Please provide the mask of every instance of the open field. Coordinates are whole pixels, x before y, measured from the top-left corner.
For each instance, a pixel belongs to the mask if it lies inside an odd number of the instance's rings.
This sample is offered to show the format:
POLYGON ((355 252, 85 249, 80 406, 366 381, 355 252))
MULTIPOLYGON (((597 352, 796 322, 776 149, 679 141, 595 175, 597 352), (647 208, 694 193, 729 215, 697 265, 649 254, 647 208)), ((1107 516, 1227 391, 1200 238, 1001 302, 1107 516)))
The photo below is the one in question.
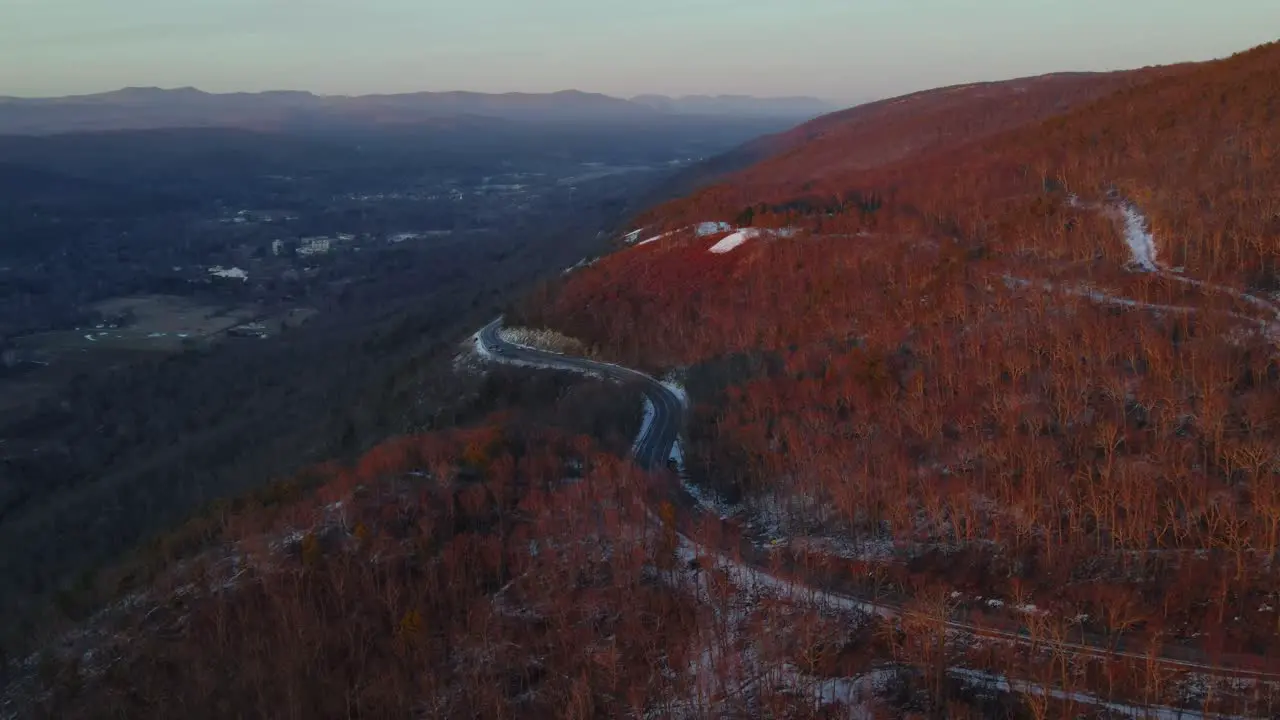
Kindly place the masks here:
POLYGON ((253 320, 261 313, 255 305, 227 308, 175 296, 151 295, 136 297, 110 299, 91 306, 104 320, 92 326, 32 335, 17 339, 18 347, 54 353, 91 350, 102 347, 149 351, 176 352, 182 349, 185 341, 194 342, 207 339, 234 326, 253 320))
POLYGON ((103 319, 90 327, 41 333, 15 338, 14 345, 19 351, 39 361, 24 366, 23 372, 0 378, 0 411, 10 410, 39 400, 65 387, 78 375, 96 373, 114 367, 121 367, 151 356, 208 346, 226 337, 229 330, 247 327, 273 337, 288 328, 297 328, 318 314, 313 308, 290 308, 269 313, 254 305, 225 307, 195 299, 163 295, 107 299, 90 307, 103 319))
POLYGON ((289 327, 297 327, 315 315, 317 311, 307 308, 292 308, 270 314, 257 305, 221 306, 195 299, 164 295, 146 296, 110 299, 91 306, 104 320, 92 326, 30 335, 16 340, 17 347, 57 355, 73 352, 86 352, 105 348, 140 351, 179 352, 185 348, 214 341, 228 330, 250 323, 260 323, 270 335, 289 327))

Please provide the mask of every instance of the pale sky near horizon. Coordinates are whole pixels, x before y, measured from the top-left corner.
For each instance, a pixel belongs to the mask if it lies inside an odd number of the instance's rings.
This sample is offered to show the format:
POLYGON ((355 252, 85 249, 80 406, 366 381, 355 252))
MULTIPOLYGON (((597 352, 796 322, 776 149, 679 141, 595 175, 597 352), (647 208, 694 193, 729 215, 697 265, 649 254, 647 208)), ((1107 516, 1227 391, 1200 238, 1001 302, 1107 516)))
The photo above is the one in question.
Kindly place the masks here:
POLYGON ((1106 70, 1221 57, 1280 37, 1280 0, 725 0, 146 0, 0 0, 0 95, 45 96, 98 92, 127 86, 196 87, 213 92, 293 89, 335 94, 452 90, 545 92, 570 88, 626 96, 642 93, 697 94, 812 95, 839 102, 884 97, 936 86, 1071 70, 1106 70))

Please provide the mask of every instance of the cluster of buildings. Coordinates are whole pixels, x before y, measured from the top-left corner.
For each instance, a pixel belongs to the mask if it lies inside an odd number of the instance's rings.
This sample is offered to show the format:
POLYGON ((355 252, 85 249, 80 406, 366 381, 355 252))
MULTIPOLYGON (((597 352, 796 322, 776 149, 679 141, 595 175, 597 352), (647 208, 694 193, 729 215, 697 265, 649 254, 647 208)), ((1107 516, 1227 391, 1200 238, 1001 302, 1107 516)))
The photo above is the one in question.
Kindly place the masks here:
MULTIPOLYGON (((355 235, 351 234, 340 233, 335 236, 320 236, 304 237, 299 239, 294 249, 296 255, 304 257, 329 253, 337 243, 355 241, 355 235)), ((290 244, 283 240, 277 239, 272 241, 272 254, 278 256, 285 254, 290 244)))

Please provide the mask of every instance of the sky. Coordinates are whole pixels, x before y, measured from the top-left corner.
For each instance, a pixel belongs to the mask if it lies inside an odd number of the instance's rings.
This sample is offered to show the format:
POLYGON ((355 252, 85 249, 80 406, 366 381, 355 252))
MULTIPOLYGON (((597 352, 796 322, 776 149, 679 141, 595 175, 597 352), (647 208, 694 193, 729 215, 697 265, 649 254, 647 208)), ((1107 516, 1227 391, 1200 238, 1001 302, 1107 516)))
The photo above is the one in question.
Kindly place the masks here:
POLYGON ((71 0, 69 0, 0 0, 0 95, 47 96, 100 92, 127 86, 194 87, 213 92, 289 89, 338 94, 449 90, 550 92, 569 88, 625 96, 643 93, 698 94, 811 95, 838 102, 863 101, 937 86, 1071 70, 1107 70, 1221 57, 1280 37, 1280 0, 71 0))

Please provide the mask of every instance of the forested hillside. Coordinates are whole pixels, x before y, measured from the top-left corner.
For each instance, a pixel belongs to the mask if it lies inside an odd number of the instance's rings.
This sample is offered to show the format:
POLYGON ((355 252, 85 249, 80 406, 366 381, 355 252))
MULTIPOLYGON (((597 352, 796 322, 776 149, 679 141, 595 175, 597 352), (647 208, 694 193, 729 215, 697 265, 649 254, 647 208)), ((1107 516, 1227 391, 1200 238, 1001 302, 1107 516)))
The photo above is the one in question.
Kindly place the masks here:
POLYGON ((325 464, 306 474, 314 492, 235 504, 204 529, 199 557, 152 570, 157 580, 40 662, 22 697, 47 716, 264 717, 1275 717, 1280 710, 1280 441, 1280 310, 1279 45, 1271 44, 1219 61, 1100 75, 1070 74, 932 91, 827 116, 745 151, 761 161, 638 217, 613 254, 573 267, 507 312, 507 325, 555 330, 558 347, 646 371, 690 405, 669 471, 643 472, 624 457, 660 411, 629 386, 558 376, 477 345, 462 350, 456 371, 500 388, 470 410, 467 427, 388 440, 351 465, 325 464), (108 637, 84 655, 84 637, 108 637))
POLYGON ((1094 78, 1073 76, 984 91, 1028 97, 1021 120, 990 134, 977 128, 1005 102, 977 96, 903 121, 884 109, 881 123, 852 111, 795 130, 806 142, 639 219, 643 241, 545 289, 522 320, 582 339, 617 361, 686 374, 696 407, 688 453, 705 501, 763 536, 779 554, 834 565, 836 576, 872 574, 902 595, 951 598, 950 615, 1015 626, 1046 616, 1063 633, 1106 639, 1106 644, 1214 664, 1266 665, 1280 648, 1274 557, 1280 546, 1280 475, 1277 468, 1276 259, 1280 246, 1277 164, 1280 46, 1270 44, 1221 61, 1094 78))

